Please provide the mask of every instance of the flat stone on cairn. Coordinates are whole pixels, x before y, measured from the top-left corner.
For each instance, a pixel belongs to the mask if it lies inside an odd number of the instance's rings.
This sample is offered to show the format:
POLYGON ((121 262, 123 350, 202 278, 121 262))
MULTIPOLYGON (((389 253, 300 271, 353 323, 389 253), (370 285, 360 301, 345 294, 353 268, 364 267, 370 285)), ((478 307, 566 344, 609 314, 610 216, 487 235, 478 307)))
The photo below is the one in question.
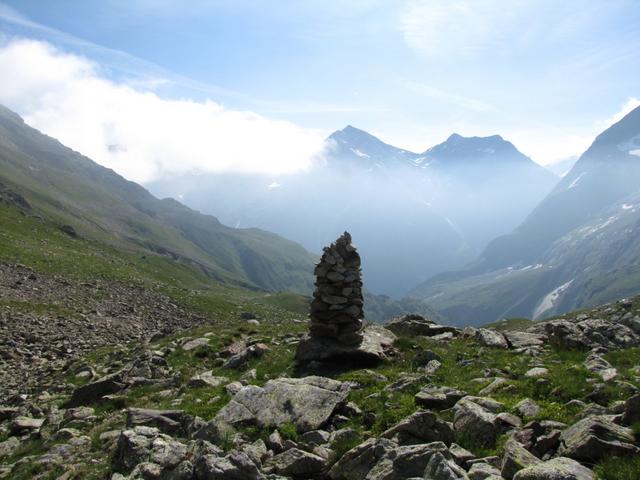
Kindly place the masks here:
POLYGON ((363 327, 363 301, 361 271, 361 258, 352 243, 351 235, 347 231, 330 246, 325 248, 320 262, 315 267, 316 286, 310 311, 310 335, 299 344, 297 358, 301 361, 323 361, 344 358, 360 358, 364 360, 380 360, 388 353, 395 338, 391 332, 380 327, 363 327))

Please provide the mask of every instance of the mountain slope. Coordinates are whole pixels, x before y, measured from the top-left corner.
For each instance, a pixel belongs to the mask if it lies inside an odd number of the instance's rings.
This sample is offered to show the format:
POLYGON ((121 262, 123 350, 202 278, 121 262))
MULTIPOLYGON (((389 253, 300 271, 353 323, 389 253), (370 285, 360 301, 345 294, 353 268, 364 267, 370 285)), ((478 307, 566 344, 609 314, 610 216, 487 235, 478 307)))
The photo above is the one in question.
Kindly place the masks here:
POLYGON ((231 225, 254 226, 276 232, 299 242, 311 251, 317 251, 346 229, 351 232, 365 260, 363 271, 365 284, 371 291, 400 297, 416 285, 437 273, 465 265, 491 239, 514 228, 552 187, 556 180, 553 175, 537 165, 500 137, 466 138, 455 135, 441 145, 422 154, 396 148, 355 127, 348 126, 327 138, 325 155, 308 171, 281 177, 230 173, 187 175, 155 182, 148 187, 158 195, 184 199, 187 204, 204 211, 214 207, 222 222, 231 225), (457 151, 461 152, 455 159, 448 153, 457 151))
POLYGON ((108 243, 120 249, 147 254, 158 254, 167 256, 196 268, 211 278, 225 282, 265 290, 293 290, 305 293, 311 289, 313 257, 299 245, 273 234, 256 229, 234 229, 224 226, 214 217, 196 212, 173 200, 158 200, 142 187, 117 175, 24 124, 20 117, 0 106, 0 190, 5 201, 16 195, 25 199, 34 212, 61 225, 69 225, 80 236, 108 243))
POLYGON ((640 109, 636 109, 600 135, 556 187, 512 234, 498 238, 487 247, 482 256, 468 271, 443 274, 418 287, 412 295, 430 302, 438 310, 448 316, 457 316, 460 322, 483 322, 496 320, 503 316, 523 316, 539 318, 608 301, 640 291, 640 109))

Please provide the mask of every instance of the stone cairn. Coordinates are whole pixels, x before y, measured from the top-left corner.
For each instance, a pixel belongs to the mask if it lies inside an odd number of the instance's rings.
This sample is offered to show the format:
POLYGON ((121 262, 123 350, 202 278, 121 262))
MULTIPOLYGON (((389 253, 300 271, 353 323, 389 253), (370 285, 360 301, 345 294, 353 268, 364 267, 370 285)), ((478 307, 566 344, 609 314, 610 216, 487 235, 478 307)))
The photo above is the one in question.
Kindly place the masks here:
POLYGON ((324 248, 322 258, 315 268, 316 286, 310 312, 310 334, 312 339, 329 339, 337 342, 347 347, 355 347, 363 341, 363 304, 361 270, 361 259, 355 247, 351 244, 352 238, 347 231, 330 246, 324 248))

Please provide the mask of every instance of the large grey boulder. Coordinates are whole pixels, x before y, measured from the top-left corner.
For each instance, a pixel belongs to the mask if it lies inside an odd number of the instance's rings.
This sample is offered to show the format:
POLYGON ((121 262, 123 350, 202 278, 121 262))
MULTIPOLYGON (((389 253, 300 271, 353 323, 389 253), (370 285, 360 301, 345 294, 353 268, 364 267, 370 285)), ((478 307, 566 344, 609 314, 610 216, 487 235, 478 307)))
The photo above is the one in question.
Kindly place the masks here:
POLYGON ((497 478, 503 478, 499 469, 489 464, 481 462, 473 464, 467 473, 469 480, 484 480, 488 479, 492 477, 497 478))
POLYGON ((206 387, 215 388, 226 383, 228 383, 229 379, 223 376, 215 376, 212 371, 205 371, 190 378, 187 384, 188 387, 193 388, 199 388, 206 387))
POLYGON ((526 467, 540 463, 542 461, 532 454, 519 443, 512 438, 506 442, 501 467, 501 473, 504 478, 511 480, 518 471, 526 467))
POLYGON ((197 480, 264 480, 264 476, 257 467, 245 453, 233 451, 226 456, 222 457, 212 454, 203 455, 197 458, 195 464, 195 472, 197 480))
POLYGON ((475 340, 482 345, 487 347, 507 349, 510 347, 507 340, 503 334, 497 331, 490 329, 483 328, 475 329, 475 340))
POLYGON ((329 477, 333 480, 401 480, 414 477, 422 477, 431 457, 439 451, 448 459, 452 459, 445 444, 441 442, 436 442, 425 444, 404 446, 400 446, 388 439, 382 438, 371 438, 346 453, 329 471, 329 477))
POLYGON ((421 389, 415 396, 416 403, 428 408, 438 409, 439 410, 453 407, 458 401, 467 395, 466 392, 453 388, 445 386, 436 386, 430 385, 421 389))
POLYGON ((454 440, 454 433, 450 424, 442 420, 434 413, 430 411, 418 411, 403 420, 383 433, 382 437, 396 440, 399 445, 407 445, 440 441, 448 445, 454 440))
POLYGON ((95 403, 102 399, 105 395, 114 394, 124 389, 126 385, 123 379, 122 373, 114 373, 98 380, 75 389, 71 397, 66 406, 69 407, 75 407, 95 403))
POLYGON ((636 422, 640 422, 640 394, 636 394, 626 400, 623 413, 620 420, 623 425, 629 426, 636 422))
POLYGON ((431 480, 467 480, 468 477, 465 471, 452 460, 442 452, 435 452, 430 458, 424 472, 424 479, 431 480))
POLYGON ((362 341, 355 345, 346 345, 334 339, 327 337, 317 337, 307 336, 299 343, 297 351, 297 360, 303 363, 314 361, 344 361, 356 364, 366 364, 376 363, 388 358, 395 352, 393 347, 396 337, 392 332, 382 327, 374 325, 368 325, 361 330, 362 341))
POLYGON ((559 455, 579 460, 594 462, 609 456, 633 455, 640 453, 640 449, 634 445, 635 439, 632 430, 614 423, 605 417, 592 416, 583 419, 563 431, 561 437, 561 444, 558 450, 559 455))
POLYGON ((447 455, 447 458, 451 458, 446 450, 446 446, 441 442, 436 442, 429 444, 424 444, 408 446, 398 446, 386 454, 369 472, 366 477, 367 480, 404 480, 408 478, 421 476, 425 471, 431 458, 441 452, 447 455))
POLYGON ((271 471, 278 474, 295 478, 306 479, 321 472, 324 468, 326 463, 325 459, 316 455, 304 451, 297 448, 292 448, 277 455, 268 460, 265 464, 265 471, 271 471))
POLYGON ((412 336, 418 335, 430 337, 444 333, 449 333, 458 334, 460 330, 453 326, 440 325, 433 321, 416 314, 408 314, 396 317, 386 323, 386 328, 399 335, 412 336))
POLYGON ((130 408, 127 412, 127 427, 132 428, 138 426, 156 427, 162 432, 169 435, 174 435, 187 436, 189 425, 193 422, 194 418, 181 410, 159 410, 136 408, 130 408))
POLYGON ((187 457, 187 447, 183 444, 166 435, 159 433, 158 429, 149 427, 139 426, 132 429, 123 431, 118 439, 116 451, 113 461, 115 472, 130 472, 136 465, 147 462, 155 463, 163 468, 170 469, 174 468, 187 457))
POLYGON ((491 447, 495 444, 498 431, 496 424, 496 415, 492 413, 485 408, 470 400, 464 399, 456 404, 453 424, 455 433, 457 438, 465 439, 481 446, 491 447))
POLYGON ((9 427, 11 432, 16 435, 20 435, 26 433, 35 432, 39 430, 42 426, 45 420, 22 416, 18 416, 12 420, 9 427))
POLYGON ((370 438, 347 452, 333 465, 329 472, 329 477, 333 480, 364 480, 367 476, 370 470, 384 457, 390 452, 397 448, 397 444, 389 439, 370 438))
POLYGON ((512 480, 594 480, 595 478, 593 471, 582 465, 573 459, 562 457, 558 457, 551 460, 525 468, 516 473, 512 480))
POLYGON ((245 424, 253 424, 263 427, 277 427, 286 423, 293 423, 300 433, 318 429, 327 423, 337 408, 345 403, 350 389, 348 384, 327 378, 315 376, 300 378, 281 378, 268 381, 264 387, 250 385, 242 388, 226 406, 221 409, 212 422, 217 425, 224 424, 233 426, 245 424))
POLYGON ((515 331, 504 332, 504 335, 511 347, 516 350, 530 351, 534 349, 541 349, 544 345, 546 339, 545 335, 531 332, 515 331))
POLYGON ((549 342, 554 346, 565 349, 575 349, 586 350, 600 346, 608 349, 617 348, 626 348, 640 345, 640 336, 627 326, 620 322, 614 322, 602 319, 587 318, 579 321, 555 320, 541 324, 549 338, 549 342))

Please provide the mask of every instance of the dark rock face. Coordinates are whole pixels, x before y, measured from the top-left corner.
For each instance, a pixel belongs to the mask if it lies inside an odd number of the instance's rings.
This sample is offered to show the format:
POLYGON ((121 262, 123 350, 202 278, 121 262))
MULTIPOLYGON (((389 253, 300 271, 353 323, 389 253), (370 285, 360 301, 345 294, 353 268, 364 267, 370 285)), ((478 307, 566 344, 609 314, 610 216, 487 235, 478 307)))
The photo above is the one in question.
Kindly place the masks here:
POLYGON ((316 279, 316 286, 310 312, 310 335, 299 344, 297 352, 297 359, 302 362, 318 361, 351 360, 365 362, 373 362, 381 360, 391 351, 395 336, 388 330, 378 327, 363 328, 363 303, 360 257, 352 243, 350 234, 346 232, 329 246, 324 248, 324 254, 315 269, 316 279))

